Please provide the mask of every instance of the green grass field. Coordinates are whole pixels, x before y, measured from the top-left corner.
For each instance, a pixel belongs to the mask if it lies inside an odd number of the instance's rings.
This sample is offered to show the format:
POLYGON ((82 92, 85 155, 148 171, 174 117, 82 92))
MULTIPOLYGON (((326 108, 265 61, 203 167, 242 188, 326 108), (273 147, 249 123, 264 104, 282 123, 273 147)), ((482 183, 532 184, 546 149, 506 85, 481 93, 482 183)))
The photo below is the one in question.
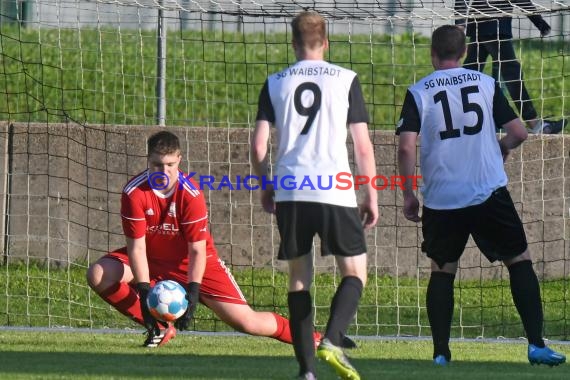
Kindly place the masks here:
MULTIPOLYGON (((5 379, 230 379, 293 379, 298 367, 291 346, 267 338, 240 336, 207 336, 191 334, 180 334, 165 346, 158 349, 147 349, 140 346, 143 340, 142 334, 132 333, 43 332, 19 330, 0 330, 0 378, 5 379)), ((522 343, 452 341, 453 362, 446 368, 435 368, 431 362, 431 342, 427 340, 361 340, 357 338, 358 348, 349 352, 352 362, 358 369, 363 379, 459 379, 463 380, 476 379, 546 379, 550 380, 570 378, 570 363, 552 368, 545 366, 531 366, 526 360, 526 345, 522 343)), ((332 370, 320 361, 317 368, 319 380, 336 379, 332 370)), ((552 347, 566 354, 570 354, 570 345, 551 344, 552 347)))
MULTIPOLYGON (((65 268, 50 268, 37 264, 16 263, 0 266, 0 286, 4 287, 0 295, 0 326, 23 327, 124 328, 139 328, 134 323, 110 307, 88 288, 85 279, 85 266, 75 264, 65 268)), ((425 307, 425 291, 428 279, 397 278, 370 273, 368 282, 363 294, 356 320, 348 334, 366 336, 429 336, 430 332, 425 307)), ((456 280, 455 307, 452 334, 454 338, 495 338, 499 337, 514 338, 524 336, 519 316, 512 302, 508 280, 464 281, 456 280)), ((287 316, 287 277, 285 273, 260 268, 245 270, 231 269, 246 298, 255 310, 271 310, 287 316)), ((568 318, 570 278, 541 281, 545 320, 544 337, 554 340, 568 340, 570 335, 570 322, 568 318)), ((321 273, 316 276, 313 292, 316 311, 315 325, 322 330, 327 321, 331 298, 335 289, 335 280, 331 274, 321 273)), ((194 331, 232 331, 229 327, 219 321, 209 309, 200 304, 195 317, 194 331)))
MULTIPOLYGON (((87 124, 155 125, 156 121, 155 79, 156 75, 156 32, 124 29, 46 29, 24 28, 3 24, 0 28, 0 86, 3 90, 0 96, 0 120, 28 122, 66 122, 70 120, 87 124)), ((167 46, 166 91, 166 125, 174 126, 250 127, 255 117, 259 92, 267 75, 283 69, 294 61, 289 36, 283 33, 238 33, 221 31, 188 31, 169 34, 167 46)), ((399 35, 372 34, 368 35, 331 35, 327 60, 354 70, 359 74, 373 129, 394 129, 407 87, 432 71, 429 50, 429 39, 424 36, 407 34, 399 35)), ((570 86, 564 81, 570 76, 568 43, 548 38, 543 41, 527 40, 515 42, 517 55, 522 64, 526 84, 537 109, 545 116, 570 115, 570 86)), ((490 73, 490 63, 485 72, 490 73)))

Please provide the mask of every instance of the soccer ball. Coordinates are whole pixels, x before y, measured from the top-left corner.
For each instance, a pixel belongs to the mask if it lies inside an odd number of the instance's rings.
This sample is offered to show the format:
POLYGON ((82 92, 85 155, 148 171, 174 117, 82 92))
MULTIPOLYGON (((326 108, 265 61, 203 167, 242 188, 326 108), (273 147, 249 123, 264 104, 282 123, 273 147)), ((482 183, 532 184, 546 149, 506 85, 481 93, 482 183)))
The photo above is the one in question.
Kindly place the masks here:
POLYGON ((158 320, 165 322, 172 322, 174 321, 184 314, 188 306, 188 302, 186 298, 186 291, 178 282, 170 280, 164 280, 156 283, 149 293, 146 301, 151 315, 158 320))

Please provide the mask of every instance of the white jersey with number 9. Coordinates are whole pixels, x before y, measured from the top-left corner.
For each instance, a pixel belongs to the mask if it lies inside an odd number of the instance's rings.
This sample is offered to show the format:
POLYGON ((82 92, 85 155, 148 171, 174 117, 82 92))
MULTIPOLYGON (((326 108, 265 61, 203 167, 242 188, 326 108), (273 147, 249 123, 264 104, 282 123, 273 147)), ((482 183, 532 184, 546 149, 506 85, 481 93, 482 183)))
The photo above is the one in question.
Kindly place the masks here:
POLYGON ((356 207, 356 197, 352 184, 348 190, 346 180, 351 178, 345 173, 351 173, 346 145, 347 139, 347 123, 369 122, 359 82, 355 72, 324 61, 314 60, 304 60, 268 77, 260 95, 257 119, 270 121, 277 130, 277 153, 274 173, 277 181, 275 201, 307 201, 331 204, 348 207, 356 207), (342 175, 343 182, 338 182, 339 175, 342 175))

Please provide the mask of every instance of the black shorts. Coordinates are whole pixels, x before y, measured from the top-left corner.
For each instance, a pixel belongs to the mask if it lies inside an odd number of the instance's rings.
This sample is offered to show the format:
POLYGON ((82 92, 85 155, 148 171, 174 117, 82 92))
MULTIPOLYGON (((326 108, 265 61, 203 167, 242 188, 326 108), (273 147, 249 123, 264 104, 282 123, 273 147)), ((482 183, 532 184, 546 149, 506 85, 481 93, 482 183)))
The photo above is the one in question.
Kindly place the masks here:
POLYGON ((441 267, 446 263, 450 263, 458 261, 464 250, 470 234, 481 251, 490 262, 512 258, 522 254, 528 246, 524 229, 520 218, 515 208, 510 195, 506 187, 501 187, 493 192, 489 198, 481 204, 460 209, 446 210, 436 210, 423 206, 422 229, 423 237, 422 250, 441 267))
POLYGON ((318 234, 321 240, 321 255, 355 256, 366 252, 367 250, 363 227, 359 215, 358 208, 345 207, 313 202, 276 202, 276 217, 281 240, 277 259, 284 260, 290 260, 307 254, 311 252, 314 234, 318 234))

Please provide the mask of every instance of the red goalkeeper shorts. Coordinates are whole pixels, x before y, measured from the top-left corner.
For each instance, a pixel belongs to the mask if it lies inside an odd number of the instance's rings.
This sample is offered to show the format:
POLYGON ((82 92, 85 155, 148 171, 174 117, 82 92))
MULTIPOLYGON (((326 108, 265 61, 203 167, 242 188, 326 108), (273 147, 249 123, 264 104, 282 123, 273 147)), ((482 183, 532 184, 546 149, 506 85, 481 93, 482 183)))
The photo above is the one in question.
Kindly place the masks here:
MULTIPOLYGON (((207 258, 206 268, 200 288, 200 297, 206 297, 221 302, 239 304, 248 304, 234 278, 222 260, 216 255, 212 255, 207 258)), ((151 284, 163 280, 173 280, 185 285, 188 281, 188 261, 174 264, 171 261, 149 261, 149 272, 151 284)), ((129 260, 125 246, 115 251, 108 253, 105 257, 114 259, 119 261, 125 265, 130 266, 129 260)))

